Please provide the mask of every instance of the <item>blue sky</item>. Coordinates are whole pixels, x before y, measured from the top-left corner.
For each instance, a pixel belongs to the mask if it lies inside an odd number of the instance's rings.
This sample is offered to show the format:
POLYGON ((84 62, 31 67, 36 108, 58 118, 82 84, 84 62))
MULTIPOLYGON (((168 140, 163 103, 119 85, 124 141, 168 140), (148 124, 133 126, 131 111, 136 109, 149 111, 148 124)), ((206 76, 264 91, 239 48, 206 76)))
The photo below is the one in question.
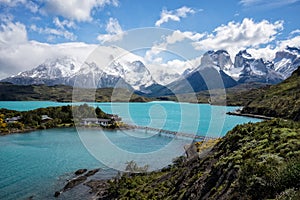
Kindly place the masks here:
POLYGON ((189 42, 194 51, 190 59, 208 50, 226 49, 233 56, 238 51, 246 48, 250 50, 253 55, 271 59, 275 52, 283 48, 287 45, 294 46, 300 46, 300 0, 294 0, 189 0, 143 0, 70 0, 66 1, 58 0, 0 0, 0 47, 1 51, 0 64, 0 78, 34 67, 45 59, 57 56, 57 51, 68 52, 78 55, 82 52, 89 52, 97 45, 109 42, 115 43, 125 38, 126 32, 134 29, 148 27, 165 28, 170 37, 164 41, 153 41, 153 50, 148 52, 148 58, 154 60, 153 55, 158 56, 155 47, 164 48, 174 46, 184 46, 184 43, 177 45, 181 42, 189 42), (34 55, 35 59, 27 57, 34 55))

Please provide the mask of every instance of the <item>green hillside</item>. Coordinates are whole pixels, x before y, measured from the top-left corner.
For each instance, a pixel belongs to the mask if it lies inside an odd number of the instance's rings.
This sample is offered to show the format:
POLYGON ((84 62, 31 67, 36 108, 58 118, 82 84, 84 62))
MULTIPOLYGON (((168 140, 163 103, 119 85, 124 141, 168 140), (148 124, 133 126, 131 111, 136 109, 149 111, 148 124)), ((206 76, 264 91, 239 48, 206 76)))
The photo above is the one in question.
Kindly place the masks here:
POLYGON ((101 197, 104 199, 256 199, 299 199, 300 195, 300 124, 295 122, 277 119, 254 124, 247 124, 237 126, 215 145, 208 153, 202 147, 202 152, 195 158, 188 160, 183 156, 174 161, 174 164, 160 171, 141 174, 126 174, 119 178, 109 182, 109 186, 107 190, 108 195, 101 197))
POLYGON ((293 75, 281 83, 277 85, 271 86, 268 88, 262 89, 259 95, 255 99, 251 101, 246 105, 242 111, 243 113, 247 113, 264 115, 274 117, 278 117, 295 120, 296 121, 300 121, 300 67, 292 74, 293 75))

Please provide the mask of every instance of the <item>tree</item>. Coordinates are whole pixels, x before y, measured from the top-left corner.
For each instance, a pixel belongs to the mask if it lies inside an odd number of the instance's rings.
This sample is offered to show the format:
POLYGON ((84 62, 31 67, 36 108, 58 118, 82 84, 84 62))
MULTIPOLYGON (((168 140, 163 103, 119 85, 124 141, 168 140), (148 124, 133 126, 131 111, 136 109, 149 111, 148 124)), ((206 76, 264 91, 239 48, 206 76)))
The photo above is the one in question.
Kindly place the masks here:
POLYGON ((98 107, 96 107, 95 112, 98 118, 108 118, 108 115, 104 112, 98 107))

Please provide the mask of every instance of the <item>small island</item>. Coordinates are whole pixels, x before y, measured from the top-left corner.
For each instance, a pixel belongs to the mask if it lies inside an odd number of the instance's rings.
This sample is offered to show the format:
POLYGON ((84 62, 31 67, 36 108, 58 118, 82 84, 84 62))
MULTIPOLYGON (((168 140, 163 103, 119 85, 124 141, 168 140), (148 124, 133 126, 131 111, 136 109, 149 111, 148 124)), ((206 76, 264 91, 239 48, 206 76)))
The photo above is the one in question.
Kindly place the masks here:
POLYGON ((86 104, 81 105, 75 106, 69 105, 65 106, 53 107, 41 108, 33 110, 27 111, 20 111, 5 109, 4 108, 0 109, 0 135, 5 135, 15 133, 22 133, 42 129, 48 129, 53 128, 81 126, 86 127, 95 127, 109 129, 114 129, 126 126, 122 123, 122 119, 118 115, 105 113, 98 107, 95 108, 86 104))

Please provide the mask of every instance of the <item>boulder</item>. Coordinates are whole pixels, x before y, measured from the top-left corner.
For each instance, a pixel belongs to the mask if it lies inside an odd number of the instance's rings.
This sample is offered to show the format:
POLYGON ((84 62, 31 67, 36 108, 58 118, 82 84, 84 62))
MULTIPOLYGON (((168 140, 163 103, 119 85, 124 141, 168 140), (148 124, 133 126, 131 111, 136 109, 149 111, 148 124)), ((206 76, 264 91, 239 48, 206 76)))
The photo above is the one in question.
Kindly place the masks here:
POLYGON ((85 176, 80 176, 78 177, 77 177, 71 180, 67 183, 63 189, 63 191, 65 191, 69 189, 71 189, 76 186, 84 182, 85 180, 86 182, 87 177, 85 176))
POLYGON ((61 193, 60 191, 56 191, 54 195, 54 197, 58 197, 61 193))
POLYGON ((91 176, 92 176, 97 173, 100 169, 98 168, 96 169, 94 169, 87 172, 84 176, 88 177, 91 176))
POLYGON ((77 172, 76 170, 74 174, 76 175, 80 175, 86 172, 88 170, 86 169, 78 169, 77 172))

